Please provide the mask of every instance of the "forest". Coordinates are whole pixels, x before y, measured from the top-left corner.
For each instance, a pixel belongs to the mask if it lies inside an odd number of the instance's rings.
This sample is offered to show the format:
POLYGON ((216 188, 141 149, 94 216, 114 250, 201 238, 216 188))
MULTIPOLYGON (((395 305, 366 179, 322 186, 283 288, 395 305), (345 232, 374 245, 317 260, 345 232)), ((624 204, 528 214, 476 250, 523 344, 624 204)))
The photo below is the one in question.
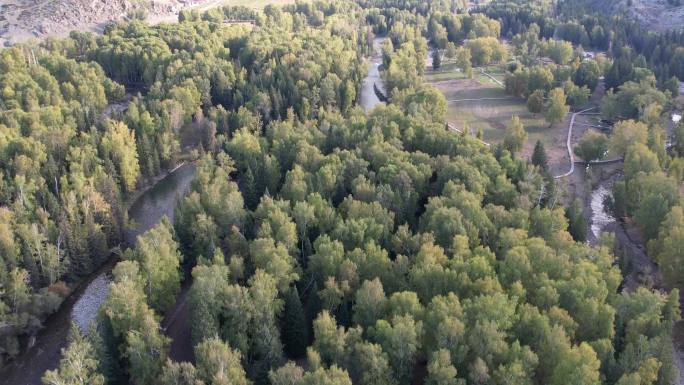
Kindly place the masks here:
POLYGON ((88 331, 74 325, 60 361, 41 378, 44 385, 289 385, 567 385, 673 385, 678 375, 672 341, 674 325, 681 319, 679 289, 684 288, 684 217, 681 188, 684 177, 684 123, 667 132, 662 120, 676 100, 684 73, 684 36, 681 32, 651 33, 626 20, 608 15, 582 16, 588 5, 579 0, 549 1, 496 0, 473 9, 464 1, 329 0, 265 7, 261 12, 238 6, 181 12, 178 22, 152 26, 136 19, 107 27, 102 35, 72 31, 69 37, 19 45, 0 50, 0 369, 11 364, 70 294, 107 260, 116 259, 108 295, 88 331), (633 221, 643 234, 648 252, 661 270, 664 288, 646 284, 630 292, 622 286, 629 269, 610 234, 588 244, 585 218, 557 187, 540 141, 529 159, 520 152, 528 136, 519 118, 513 115, 501 142, 488 146, 476 135, 448 129, 448 100, 424 78, 429 51, 434 68, 449 60, 469 79, 475 69, 494 63, 506 65, 503 88, 552 125, 584 106, 597 87, 605 86, 600 115, 614 125, 610 136, 588 131, 573 151, 585 161, 601 160, 609 153, 624 159, 624 177, 615 184, 608 205, 615 216, 633 221), (197 170, 190 189, 168 217, 129 245, 124 242, 131 200, 162 175, 183 162, 193 162, 197 170), (186 284, 192 359, 177 362, 170 351, 173 338, 161 324, 175 307, 186 284), (382 77, 389 100, 366 113, 359 103, 375 38, 386 37, 381 47, 382 77), (604 51, 606 55, 583 60, 584 50, 604 51))

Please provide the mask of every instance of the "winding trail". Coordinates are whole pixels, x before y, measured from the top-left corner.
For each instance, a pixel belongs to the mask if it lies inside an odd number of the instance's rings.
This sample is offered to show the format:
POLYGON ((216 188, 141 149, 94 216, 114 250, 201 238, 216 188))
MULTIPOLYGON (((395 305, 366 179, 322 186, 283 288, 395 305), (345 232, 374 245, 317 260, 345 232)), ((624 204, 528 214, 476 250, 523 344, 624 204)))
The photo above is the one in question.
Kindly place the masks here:
POLYGON ((568 130, 566 142, 566 146, 567 150, 570 160, 570 167, 569 171, 563 174, 558 175, 554 176, 554 179, 558 179, 566 177, 570 175, 574 172, 575 168, 575 162, 574 155, 572 149, 571 141, 573 128, 576 116, 598 108, 599 107, 592 107, 574 113, 572 114, 568 130))

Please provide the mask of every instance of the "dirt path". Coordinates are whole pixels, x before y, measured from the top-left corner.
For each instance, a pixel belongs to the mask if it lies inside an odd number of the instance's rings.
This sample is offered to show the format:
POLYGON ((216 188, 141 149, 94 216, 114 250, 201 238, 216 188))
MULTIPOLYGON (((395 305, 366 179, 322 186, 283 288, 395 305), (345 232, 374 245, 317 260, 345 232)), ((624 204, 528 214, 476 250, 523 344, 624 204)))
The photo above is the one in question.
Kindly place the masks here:
POLYGON ((505 85, 499 80, 495 78, 495 77, 488 73, 482 68, 480 68, 480 71, 481 73, 489 78, 497 84, 502 87, 505 88, 505 85))
POLYGON ((189 362, 194 363, 194 357, 191 336, 191 330, 189 322, 189 309, 188 298, 189 290, 192 285, 192 278, 190 275, 183 283, 175 304, 170 310, 162 322, 162 327, 166 335, 172 339, 169 354, 170 358, 177 362, 189 362))
MULTIPOLYGON (((453 123, 449 122, 446 122, 447 128, 460 134, 461 134, 464 132, 456 127, 453 123)), ((480 139, 476 137, 473 137, 483 144, 489 147, 491 144, 480 139)))

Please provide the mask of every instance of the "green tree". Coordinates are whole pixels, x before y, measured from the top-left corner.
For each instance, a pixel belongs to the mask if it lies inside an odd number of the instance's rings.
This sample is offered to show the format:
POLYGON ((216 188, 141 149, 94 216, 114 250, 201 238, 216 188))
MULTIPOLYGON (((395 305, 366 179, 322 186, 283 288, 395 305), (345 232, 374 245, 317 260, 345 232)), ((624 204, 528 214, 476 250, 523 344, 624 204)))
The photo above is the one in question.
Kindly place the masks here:
POLYGON ((166 385, 205 385, 198 377, 196 368, 191 363, 185 362, 177 363, 167 359, 166 365, 164 366, 163 373, 160 379, 161 384, 166 385))
POLYGON ((543 90, 537 89, 528 96, 527 103, 527 107, 530 112, 537 114, 543 112, 544 102, 544 94, 543 90))
POLYGON ((389 356, 394 378, 400 384, 406 384, 410 383, 416 356, 420 348, 420 336, 422 332, 422 324, 415 322, 411 316, 394 316, 391 321, 379 320, 376 324, 369 332, 373 339, 379 343, 382 348, 389 356))
POLYGON ((549 101, 546 113, 546 120, 552 125, 560 122, 564 120, 566 115, 569 111, 569 108, 566 104, 566 98, 565 94, 561 88, 554 88, 549 93, 549 101))
POLYGON ((389 385, 394 384, 387 354, 383 351, 379 345, 362 341, 354 344, 349 355, 349 368, 350 376, 353 380, 355 384, 364 385, 389 385))
POLYGON ((271 385, 297 385, 301 383, 302 378, 304 374, 304 370, 299 366, 290 360, 287 364, 269 372, 269 381, 271 385))
POLYGON ((466 47, 461 46, 456 50, 455 54, 456 60, 456 64, 463 72, 468 78, 472 78, 472 57, 470 49, 466 47))
MULTIPOLYGON (((248 332, 251 337, 251 344, 250 353, 253 360, 257 361, 260 372, 259 375, 266 375, 273 365, 278 364, 283 355, 283 351, 277 319, 281 313, 283 305, 282 300, 278 299, 278 292, 275 279, 263 271, 258 269, 249 281, 249 298, 253 311, 253 315, 249 321, 248 332)), ((243 308, 237 305, 231 315, 236 318, 244 318, 243 308)))
POLYGON ((281 243, 276 244, 272 238, 259 238, 250 243, 250 250, 251 262, 255 268, 263 270, 276 279, 279 292, 284 293, 288 290, 290 284, 299 278, 295 264, 295 260, 289 253, 287 248, 281 243))
POLYGON ((665 218, 661 225, 657 238, 652 240, 648 243, 650 253, 659 264, 663 279, 668 286, 672 288, 684 288, 684 272, 683 268, 684 256, 684 212, 680 206, 674 206, 665 218))
POLYGON ((514 154, 520 151, 523 147, 525 143, 527 138, 527 134, 521 121, 518 116, 513 116, 510 121, 509 125, 507 126, 503 141, 504 148, 514 154))
POLYGON ((203 380, 206 385, 251 385, 241 364, 241 357, 240 353, 233 350, 225 343, 216 337, 206 340, 195 347, 195 355, 197 363, 197 373, 199 378, 203 380))
POLYGON ((573 47, 571 43, 566 41, 560 40, 549 40, 547 43, 548 46, 546 50, 549 56, 555 63, 563 65, 568 64, 572 57, 573 53, 573 47))
POLYGON ((615 124, 610 140, 610 147, 612 151, 619 155, 623 156, 627 153, 627 149, 633 144, 638 143, 647 144, 648 138, 648 127, 643 123, 632 120, 627 120, 625 121, 621 121, 615 124))
POLYGON ((626 180, 633 180, 637 178, 640 173, 651 173, 660 171, 660 164, 657 155, 652 152, 648 147, 643 144, 637 142, 628 147, 624 162, 624 171, 626 180))
POLYGON ((568 221, 568 230, 572 236, 575 241, 580 242, 585 242, 587 238, 587 223, 584 215, 583 210, 581 203, 578 199, 575 199, 570 206, 565 209, 565 214, 568 221))
POLYGON ((456 368, 452 365, 451 358, 449 351, 444 349, 440 349, 433 353, 428 365, 428 374, 425 383, 428 385, 465 385, 465 380, 456 378, 457 372, 456 368))
POLYGON ((580 64, 574 74, 573 78, 573 82, 579 86, 585 86, 589 88, 592 93, 598 84, 601 74, 601 70, 597 62, 593 60, 583 60, 580 64))
POLYGON ((574 153, 583 159, 587 162, 590 162, 604 158, 606 152, 608 147, 608 139, 604 134, 591 130, 587 130, 574 148, 574 153))
POLYGON ((575 85, 572 81, 569 80, 563 83, 563 88, 565 93, 567 97, 567 101, 570 105, 574 107, 578 107, 586 104, 589 98, 590 94, 590 90, 585 86, 579 86, 575 85))
MULTIPOLYGON (((198 265, 192 270, 193 282, 188 295, 190 324, 194 346, 203 340, 219 334, 222 326, 220 321, 224 310, 224 302, 239 301, 239 299, 229 296, 232 292, 228 289, 229 281, 229 272, 223 261, 223 257, 215 259, 215 263, 211 265, 198 265)), ((245 346, 237 344, 235 340, 230 340, 237 349, 245 346)), ((231 325, 234 331, 239 330, 235 325, 231 325)), ((243 310, 248 313, 247 309, 243 310)))
POLYGON ((102 142, 102 147, 115 163, 118 171, 123 183, 122 184, 127 192, 133 191, 135 187, 140 174, 140 170, 136 148, 135 134, 122 122, 116 122, 109 121, 108 128, 103 137, 102 142))
POLYGON ((377 278, 371 281, 365 281, 357 291, 353 309, 354 311, 353 320, 359 325, 366 328, 375 324, 378 319, 382 318, 386 310, 387 302, 381 280, 377 278))
POLYGON ((99 364, 95 356, 95 351, 88 339, 83 336, 76 325, 72 324, 69 344, 67 348, 62 348, 60 364, 57 369, 45 372, 42 379, 43 384, 48 385, 104 385, 105 381, 105 377, 97 371, 99 364))
POLYGON ((346 334, 344 328, 340 327, 338 328, 335 318, 326 311, 322 311, 313 322, 314 338, 313 348, 319 353, 323 362, 329 364, 338 364, 343 362, 346 346, 346 334))
POLYGON ((335 365, 332 365, 329 369, 321 368, 316 368, 315 370, 307 372, 302 378, 301 385, 352 385, 352 383, 347 372, 335 365))
POLYGON ((141 270, 140 274, 144 281, 144 287, 150 306, 162 312, 166 311, 174 304, 176 297, 180 290, 180 272, 179 268, 182 258, 176 242, 173 238, 173 230, 169 221, 164 218, 157 226, 138 237, 136 247, 126 253, 126 258, 138 262, 141 270))
POLYGON ((130 376, 134 383, 140 385, 144 385, 155 384, 162 374, 163 368, 163 364, 166 360, 168 348, 170 344, 170 339, 161 333, 161 329, 152 311, 148 309, 148 311, 142 311, 140 323, 136 328, 128 330, 126 337, 126 352, 125 354, 128 359, 130 376))
POLYGON ((673 147, 676 152, 680 157, 684 157, 684 122, 680 121, 677 125, 674 126, 673 131, 673 147))

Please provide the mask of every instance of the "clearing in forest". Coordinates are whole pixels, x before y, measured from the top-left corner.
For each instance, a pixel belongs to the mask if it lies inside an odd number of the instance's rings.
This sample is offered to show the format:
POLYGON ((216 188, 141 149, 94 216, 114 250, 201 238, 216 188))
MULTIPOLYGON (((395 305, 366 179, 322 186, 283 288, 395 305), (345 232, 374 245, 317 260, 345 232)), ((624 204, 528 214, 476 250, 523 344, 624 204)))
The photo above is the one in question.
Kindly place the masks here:
POLYGON ((494 78, 503 83, 504 71, 500 66, 492 66, 481 68, 473 68, 473 78, 469 79, 458 69, 452 64, 445 64, 438 71, 426 70, 425 80, 444 94, 448 102, 447 120, 460 129, 466 123, 470 133, 474 135, 482 130, 484 142, 497 143, 503 140, 506 128, 512 116, 517 115, 523 123, 528 136, 522 155, 526 157, 530 155, 537 140, 541 140, 544 144, 552 166, 566 162, 565 147, 567 124, 563 122, 550 127, 544 118, 543 113, 535 114, 528 111, 525 99, 507 95, 502 86, 480 71, 483 70, 494 78))

